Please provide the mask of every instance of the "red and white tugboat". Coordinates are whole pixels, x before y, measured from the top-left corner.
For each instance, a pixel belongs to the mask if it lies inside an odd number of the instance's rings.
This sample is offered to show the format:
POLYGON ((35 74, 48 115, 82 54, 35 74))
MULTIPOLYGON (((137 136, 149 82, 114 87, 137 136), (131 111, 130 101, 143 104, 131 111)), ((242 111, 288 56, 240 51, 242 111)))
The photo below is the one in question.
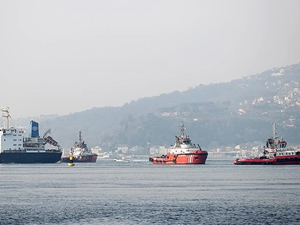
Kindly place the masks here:
POLYGON ((239 158, 235 160, 234 159, 234 164, 239 165, 273 165, 299 164, 300 164, 300 151, 291 148, 287 148, 287 143, 283 138, 279 138, 277 135, 276 123, 273 123, 273 137, 269 138, 266 143, 266 147, 258 158, 239 158))
POLYGON ((69 156, 65 156, 61 158, 61 162, 65 162, 70 163, 70 157, 72 157, 74 163, 77 162, 81 162, 85 163, 92 162, 96 162, 97 158, 97 154, 93 153, 92 152, 92 151, 87 148, 87 144, 82 140, 81 131, 79 133, 79 141, 74 143, 74 149, 73 147, 70 151, 70 155, 69 156))
POLYGON ((181 133, 179 137, 175 136, 176 140, 175 146, 171 146, 167 154, 159 157, 152 157, 148 160, 154 164, 205 164, 206 159, 207 159, 208 152, 206 151, 201 150, 201 148, 199 144, 198 145, 192 144, 189 135, 185 135, 184 133, 185 127, 183 123, 182 122, 180 128, 181 132, 181 133))

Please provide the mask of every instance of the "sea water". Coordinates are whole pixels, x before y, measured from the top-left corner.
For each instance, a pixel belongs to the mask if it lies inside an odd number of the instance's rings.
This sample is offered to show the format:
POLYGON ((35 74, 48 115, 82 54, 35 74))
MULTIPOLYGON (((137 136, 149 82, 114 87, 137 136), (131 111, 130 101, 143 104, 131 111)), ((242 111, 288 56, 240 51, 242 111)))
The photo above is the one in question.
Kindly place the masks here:
POLYGON ((300 165, 233 165, 233 159, 216 160, 208 159, 205 165, 154 165, 146 160, 142 161, 116 162, 112 160, 99 160, 95 163, 76 164, 73 168, 64 163, 50 164, 0 164, 0 224, 54 224, 67 225, 84 224, 193 224, 300 224, 300 165))

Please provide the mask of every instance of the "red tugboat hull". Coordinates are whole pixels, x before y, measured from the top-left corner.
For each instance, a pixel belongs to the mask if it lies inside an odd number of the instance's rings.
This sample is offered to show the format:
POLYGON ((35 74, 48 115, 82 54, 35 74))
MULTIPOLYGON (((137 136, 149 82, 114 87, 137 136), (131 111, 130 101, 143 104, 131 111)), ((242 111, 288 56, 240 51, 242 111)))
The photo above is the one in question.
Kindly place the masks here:
MULTIPOLYGON (((95 163, 97 159, 97 155, 86 155, 85 157, 77 158, 78 157, 73 157, 73 162, 76 163, 74 162, 89 163, 95 163)), ((64 162, 69 163, 70 161, 69 157, 67 156, 61 158, 61 162, 64 162)))
POLYGON ((154 164, 205 164, 207 157, 208 153, 205 151, 196 151, 198 152, 187 154, 167 154, 166 156, 149 158, 149 161, 153 163, 154 164))
POLYGON ((234 164, 239 165, 258 165, 256 164, 265 165, 287 165, 300 164, 300 154, 296 155, 286 156, 281 156, 275 157, 271 159, 252 158, 238 159, 234 160, 234 164))

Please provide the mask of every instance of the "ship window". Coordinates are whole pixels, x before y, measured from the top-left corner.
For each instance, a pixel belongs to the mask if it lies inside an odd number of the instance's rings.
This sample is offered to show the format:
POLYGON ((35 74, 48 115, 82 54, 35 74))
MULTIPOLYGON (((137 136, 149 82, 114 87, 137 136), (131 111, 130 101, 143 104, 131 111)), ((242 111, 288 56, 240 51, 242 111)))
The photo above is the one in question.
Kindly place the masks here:
POLYGON ((17 141, 17 139, 13 139, 13 141, 17 141))
POLYGON ((19 141, 22 141, 22 139, 19 139, 19 141))
POLYGON ((15 134, 13 134, 13 136, 18 136, 15 134))
POLYGON ((13 144, 13 146, 18 146, 15 144, 13 144))
POLYGON ((18 146, 22 146, 22 144, 18 144, 18 146))

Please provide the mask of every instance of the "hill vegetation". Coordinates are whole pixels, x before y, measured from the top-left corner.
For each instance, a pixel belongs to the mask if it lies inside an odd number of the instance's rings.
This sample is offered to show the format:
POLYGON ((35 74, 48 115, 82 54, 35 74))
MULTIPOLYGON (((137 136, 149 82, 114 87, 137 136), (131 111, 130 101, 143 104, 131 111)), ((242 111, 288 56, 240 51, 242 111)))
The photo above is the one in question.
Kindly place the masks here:
POLYGON ((300 64, 296 64, 285 67, 271 69, 262 73, 225 83, 201 85, 183 92, 176 91, 171 93, 153 97, 144 98, 131 102, 120 107, 113 107, 95 108, 85 111, 59 117, 53 116, 40 122, 42 129, 52 128, 53 137, 64 147, 71 147, 78 137, 78 133, 81 129, 84 140, 88 143, 89 147, 101 146, 109 151, 121 145, 130 147, 135 146, 141 146, 168 145, 173 144, 175 135, 179 135, 179 126, 182 120, 187 128, 186 132, 190 135, 193 142, 200 145, 204 148, 214 148, 218 146, 230 146, 258 142, 263 142, 272 135, 272 122, 276 122, 279 134, 285 137, 289 144, 300 144, 300 64))

